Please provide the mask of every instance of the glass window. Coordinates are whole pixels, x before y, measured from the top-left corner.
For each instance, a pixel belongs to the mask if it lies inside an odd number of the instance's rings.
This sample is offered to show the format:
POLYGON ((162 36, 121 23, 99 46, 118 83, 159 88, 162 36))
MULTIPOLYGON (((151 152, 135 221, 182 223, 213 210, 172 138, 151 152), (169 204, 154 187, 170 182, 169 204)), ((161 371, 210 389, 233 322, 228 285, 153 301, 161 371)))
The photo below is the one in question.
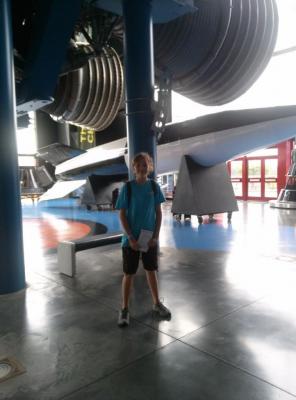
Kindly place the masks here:
POLYGON ((248 178, 261 178, 261 160, 248 160, 248 178))
POLYGON ((18 154, 29 154, 31 155, 36 153, 37 149, 37 140, 36 136, 35 119, 35 113, 30 111, 29 115, 30 117, 29 122, 29 126, 26 128, 21 129, 17 129, 16 136, 17 140, 17 144, 18 154))
POLYGON ((30 111, 29 116, 29 124, 27 128, 17 129, 16 134, 17 144, 17 148, 19 156, 18 158, 19 166, 36 166, 36 161, 34 155, 37 150, 37 143, 35 123, 35 113, 30 111))
POLYGON ((278 148, 266 148, 268 149, 263 149, 257 150, 253 152, 247 154, 247 157, 258 157, 273 156, 277 156, 278 154, 278 148))
POLYGON ((168 175, 168 191, 172 192, 174 188, 174 179, 173 174, 169 174, 171 175, 168 175))
POLYGON ((36 160, 34 156, 29 156, 23 155, 18 157, 18 163, 20 167, 27 166, 36 166, 36 160))
POLYGON ((265 182, 265 197, 270 198, 277 198, 277 182, 265 182))
POLYGON ((277 177, 277 172, 278 160, 276 159, 266 159, 265 162, 265 176, 266 178, 271 177, 277 177))
POLYGON ((261 197, 261 183, 259 182, 249 182, 248 185, 248 197, 261 197))
POLYGON ((234 160, 236 161, 231 161, 231 178, 242 178, 242 160, 234 160))
POLYGON ((232 184, 235 196, 243 197, 242 196, 242 183, 240 182, 232 182, 232 184))

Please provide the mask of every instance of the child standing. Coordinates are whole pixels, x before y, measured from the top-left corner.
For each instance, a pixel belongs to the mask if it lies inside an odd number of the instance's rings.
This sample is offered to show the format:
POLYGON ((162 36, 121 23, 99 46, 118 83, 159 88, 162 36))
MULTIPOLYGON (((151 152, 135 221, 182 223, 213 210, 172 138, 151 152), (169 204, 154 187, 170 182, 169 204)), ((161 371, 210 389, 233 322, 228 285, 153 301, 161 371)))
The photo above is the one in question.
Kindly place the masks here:
POLYGON ((147 177, 153 169, 153 163, 151 158, 148 153, 139 153, 134 157, 132 165, 136 179, 129 182, 123 186, 116 204, 116 208, 120 210, 120 220, 125 233, 122 242, 123 270, 124 274, 122 282, 122 307, 119 313, 118 324, 121 327, 129 325, 129 300, 134 277, 137 271, 141 254, 142 260, 153 301, 153 311, 163 318, 169 319, 171 315, 170 311, 160 302, 158 290, 158 283, 156 274, 158 267, 158 259, 157 254, 159 233, 162 219, 161 204, 165 199, 158 184, 147 177), (152 236, 148 243, 148 252, 140 252, 138 239, 142 229, 147 230, 152 232, 152 236))

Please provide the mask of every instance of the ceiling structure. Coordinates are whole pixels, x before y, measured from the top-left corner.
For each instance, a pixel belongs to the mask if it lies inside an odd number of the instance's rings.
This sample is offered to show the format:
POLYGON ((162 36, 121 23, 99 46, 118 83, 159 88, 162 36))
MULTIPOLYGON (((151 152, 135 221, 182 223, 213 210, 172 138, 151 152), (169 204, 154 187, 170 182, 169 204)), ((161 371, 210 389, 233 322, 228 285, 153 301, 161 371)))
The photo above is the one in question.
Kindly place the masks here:
MULTIPOLYGON (((247 2, 243 0, 155 0, 152 2, 154 23, 154 62, 156 83, 160 84, 163 79, 168 79, 173 90, 201 104, 209 106, 228 103, 241 95, 255 82, 267 65, 274 50, 278 28, 278 18, 275 0, 253 0, 247 2)), ((84 1, 78 19, 74 25, 74 31, 65 46, 66 60, 60 54, 60 59, 64 61, 55 77, 55 88, 40 91, 43 98, 31 100, 29 94, 26 98, 20 94, 30 92, 31 78, 30 64, 41 47, 49 50, 45 65, 46 51, 43 57, 39 57, 39 65, 34 69, 35 87, 44 85, 44 77, 54 80, 52 62, 59 43, 58 38, 63 35, 64 24, 54 22, 55 15, 62 14, 57 5, 53 5, 51 10, 52 20, 46 21, 48 30, 56 28, 52 38, 57 44, 51 44, 51 35, 45 36, 39 23, 48 11, 43 2, 31 0, 21 7, 17 1, 13 2, 16 78, 18 90, 17 103, 19 116, 23 114, 29 109, 36 109, 46 104, 45 111, 49 113, 57 120, 94 129, 98 132, 106 129, 124 111, 124 70, 123 47, 124 36, 121 0, 110 0, 84 1), (43 70, 42 77, 37 75, 43 70)))

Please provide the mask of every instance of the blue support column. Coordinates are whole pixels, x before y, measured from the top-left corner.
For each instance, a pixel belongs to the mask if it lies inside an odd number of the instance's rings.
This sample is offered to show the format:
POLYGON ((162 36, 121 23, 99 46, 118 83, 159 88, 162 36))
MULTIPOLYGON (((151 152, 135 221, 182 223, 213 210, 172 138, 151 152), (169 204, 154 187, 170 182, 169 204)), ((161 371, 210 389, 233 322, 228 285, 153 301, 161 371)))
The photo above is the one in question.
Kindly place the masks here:
MULTIPOLYGON (((156 139, 155 134, 152 129, 153 115, 152 105, 154 93, 154 70, 153 47, 152 3, 151 0, 123 0, 123 12, 125 28, 124 45, 125 69, 126 91, 127 136, 128 138, 129 162, 129 166, 131 166, 131 161, 137 152, 148 152, 153 158, 156 171, 156 139)), ((132 168, 129 169, 130 180, 132 177, 132 168)))
POLYGON ((16 136, 15 99, 12 34, 11 29, 11 19, 10 0, 0 0, 0 105, 0 185, 1 189, 0 202, 0 294, 4 294, 14 292, 25 288, 25 279, 23 249, 22 240, 22 225, 18 165, 17 155, 16 136))

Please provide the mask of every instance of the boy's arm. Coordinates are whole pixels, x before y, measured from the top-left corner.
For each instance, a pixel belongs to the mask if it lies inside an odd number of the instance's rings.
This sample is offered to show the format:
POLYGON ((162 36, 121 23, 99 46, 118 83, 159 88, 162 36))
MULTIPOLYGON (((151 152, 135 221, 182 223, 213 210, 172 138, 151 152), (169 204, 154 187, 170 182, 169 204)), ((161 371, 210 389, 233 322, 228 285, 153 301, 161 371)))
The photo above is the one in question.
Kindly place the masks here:
POLYGON ((137 242, 133 236, 126 216, 126 209, 122 208, 123 209, 120 209, 119 215, 120 221, 125 232, 128 237, 129 242, 130 246, 133 250, 138 250, 138 246, 139 247, 137 242))
POLYGON ((155 227, 154 231, 153 236, 154 239, 158 240, 162 221, 162 213, 161 206, 159 203, 156 207, 156 220, 155 227))

